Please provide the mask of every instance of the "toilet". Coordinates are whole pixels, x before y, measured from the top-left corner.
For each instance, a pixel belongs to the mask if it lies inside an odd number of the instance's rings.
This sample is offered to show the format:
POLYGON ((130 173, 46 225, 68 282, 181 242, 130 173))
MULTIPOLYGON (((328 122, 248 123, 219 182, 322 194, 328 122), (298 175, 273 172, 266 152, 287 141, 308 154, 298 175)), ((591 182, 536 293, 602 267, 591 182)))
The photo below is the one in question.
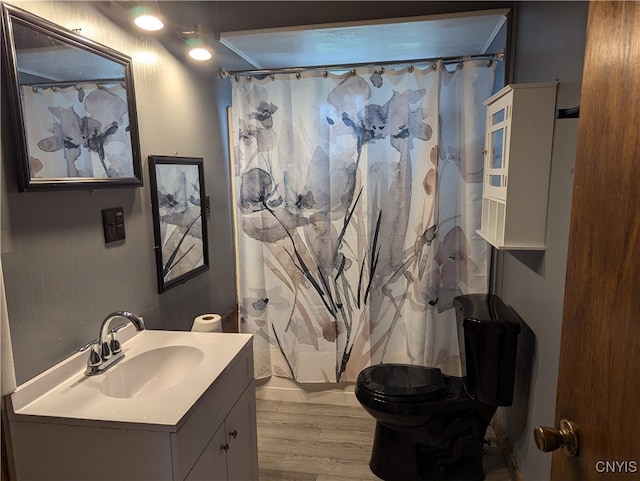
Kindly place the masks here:
POLYGON ((517 313, 497 296, 488 294, 470 294, 456 297, 454 301, 461 361, 462 377, 443 375, 440 369, 406 364, 381 364, 368 367, 360 372, 355 389, 357 399, 367 412, 377 420, 370 464, 371 471, 385 481, 424 481, 439 480, 480 481, 485 478, 482 461, 482 452, 486 430, 498 406, 510 406, 513 399, 517 339, 521 329, 521 320, 517 313))

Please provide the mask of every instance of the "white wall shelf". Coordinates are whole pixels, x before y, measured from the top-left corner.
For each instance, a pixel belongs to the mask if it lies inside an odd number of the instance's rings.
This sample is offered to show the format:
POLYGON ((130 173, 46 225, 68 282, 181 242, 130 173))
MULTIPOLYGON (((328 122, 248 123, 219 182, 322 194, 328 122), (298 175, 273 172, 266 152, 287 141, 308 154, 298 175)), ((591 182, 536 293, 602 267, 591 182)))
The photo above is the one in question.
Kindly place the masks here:
POLYGON ((544 250, 549 182, 556 100, 557 82, 545 83, 508 85, 484 102, 487 107, 481 228, 477 233, 499 250, 544 250))

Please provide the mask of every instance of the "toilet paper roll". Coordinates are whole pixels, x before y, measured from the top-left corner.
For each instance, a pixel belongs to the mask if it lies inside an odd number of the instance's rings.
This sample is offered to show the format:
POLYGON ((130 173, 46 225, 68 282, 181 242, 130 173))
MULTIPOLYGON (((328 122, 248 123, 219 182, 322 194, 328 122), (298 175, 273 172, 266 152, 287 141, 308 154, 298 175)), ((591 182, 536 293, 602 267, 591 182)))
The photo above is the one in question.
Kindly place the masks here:
POLYGON ((195 318, 191 331, 196 332, 222 332, 222 328, 221 317, 219 314, 204 314, 195 318))

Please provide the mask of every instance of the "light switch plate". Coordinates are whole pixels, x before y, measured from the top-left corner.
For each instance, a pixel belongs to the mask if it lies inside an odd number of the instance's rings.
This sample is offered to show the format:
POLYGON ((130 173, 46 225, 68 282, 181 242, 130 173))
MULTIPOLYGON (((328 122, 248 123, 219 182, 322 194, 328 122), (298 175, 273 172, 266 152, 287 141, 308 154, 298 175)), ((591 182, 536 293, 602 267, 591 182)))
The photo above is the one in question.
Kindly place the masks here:
POLYGON ((105 243, 109 243, 126 239, 125 231, 123 207, 118 207, 110 209, 103 209, 102 214, 103 224, 105 243))

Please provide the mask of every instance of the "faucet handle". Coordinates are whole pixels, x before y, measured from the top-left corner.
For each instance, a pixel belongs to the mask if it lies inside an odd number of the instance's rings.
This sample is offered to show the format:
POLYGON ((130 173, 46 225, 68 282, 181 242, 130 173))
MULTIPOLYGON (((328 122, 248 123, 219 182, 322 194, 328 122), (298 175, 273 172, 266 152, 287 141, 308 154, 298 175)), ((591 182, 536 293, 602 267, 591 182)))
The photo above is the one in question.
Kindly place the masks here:
POLYGON ((84 375, 92 375, 98 373, 99 367, 102 363, 102 360, 96 344, 91 348, 87 362, 87 367, 84 375))
POLYGON ((120 342, 116 339, 113 332, 111 332, 109 338, 109 347, 112 354, 119 354, 122 350, 120 342))
POLYGON ((112 352, 107 341, 106 343, 106 341, 102 343, 101 350, 101 356, 102 360, 106 360, 112 357, 112 352))
POLYGON ((90 351, 89 357, 87 365, 90 367, 92 367, 100 365, 102 361, 101 356, 98 350, 97 346, 93 346, 90 351))

